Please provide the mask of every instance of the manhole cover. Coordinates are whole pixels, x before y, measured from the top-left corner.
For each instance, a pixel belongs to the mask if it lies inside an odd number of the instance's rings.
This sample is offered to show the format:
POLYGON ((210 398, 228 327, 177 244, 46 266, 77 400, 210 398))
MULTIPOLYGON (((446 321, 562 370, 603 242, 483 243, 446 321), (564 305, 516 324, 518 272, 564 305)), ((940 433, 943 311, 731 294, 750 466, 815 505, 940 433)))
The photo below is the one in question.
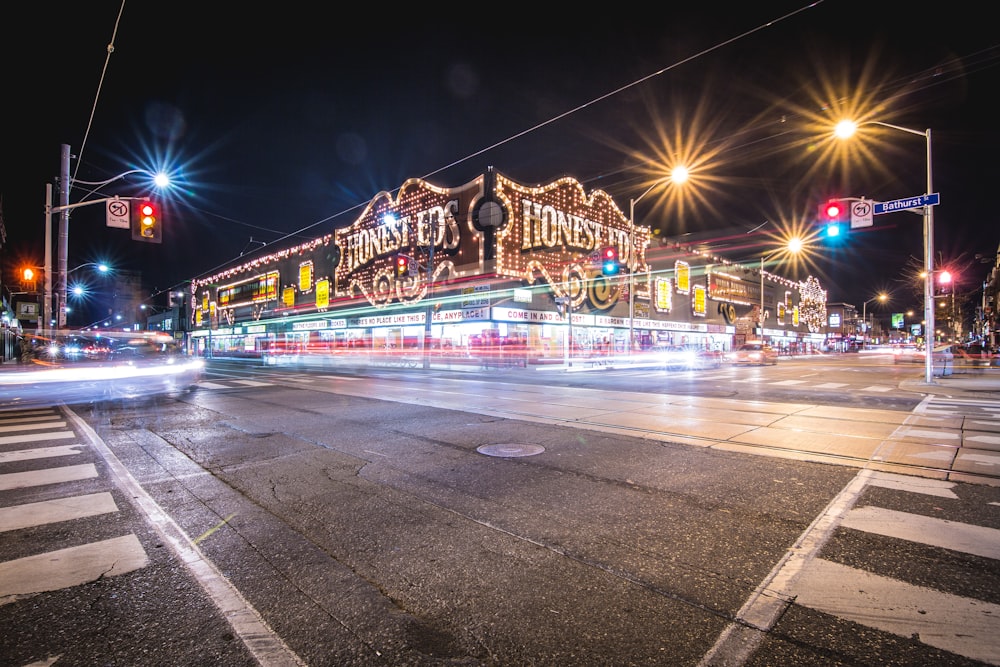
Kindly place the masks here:
POLYGON ((490 445, 482 445, 476 449, 479 453, 495 457, 524 457, 538 454, 543 452, 544 448, 538 445, 522 444, 492 444, 490 445))

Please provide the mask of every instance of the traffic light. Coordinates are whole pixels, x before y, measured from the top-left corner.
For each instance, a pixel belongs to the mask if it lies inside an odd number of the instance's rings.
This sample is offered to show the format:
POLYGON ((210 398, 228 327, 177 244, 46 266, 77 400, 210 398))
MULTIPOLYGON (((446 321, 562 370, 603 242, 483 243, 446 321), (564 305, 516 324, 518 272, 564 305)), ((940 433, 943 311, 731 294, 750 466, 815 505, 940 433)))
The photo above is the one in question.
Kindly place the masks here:
POLYGON ((397 254, 395 260, 396 276, 401 277, 406 276, 411 274, 411 264, 410 259, 407 255, 401 254, 397 254))
POLYGON ((28 291, 36 291, 38 274, 36 270, 30 267, 24 267, 21 272, 21 285, 23 290, 28 291))
POLYGON ((609 246, 603 248, 601 252, 601 266, 602 274, 606 276, 618 275, 620 269, 618 253, 615 247, 609 246))
POLYGON ((846 221, 846 206, 839 200, 831 199, 824 203, 820 208, 820 221, 824 228, 824 235, 829 238, 835 238, 841 236, 844 232, 846 221))
POLYGON ((131 221, 131 230, 133 240, 155 243, 162 243, 162 230, 158 207, 154 202, 144 201, 137 205, 131 221))

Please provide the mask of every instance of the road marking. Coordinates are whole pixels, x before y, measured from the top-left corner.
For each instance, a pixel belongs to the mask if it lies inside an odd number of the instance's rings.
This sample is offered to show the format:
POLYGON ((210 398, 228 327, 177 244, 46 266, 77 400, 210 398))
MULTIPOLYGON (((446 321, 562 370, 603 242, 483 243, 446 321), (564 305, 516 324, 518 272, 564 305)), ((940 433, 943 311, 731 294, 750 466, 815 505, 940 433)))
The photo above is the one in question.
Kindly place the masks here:
POLYGON ((110 493, 104 492, 86 495, 70 497, 0 508, 0 532, 93 516, 116 512, 118 509, 110 493))
POLYGON ((736 615, 736 620, 725 628, 713 646, 699 661, 699 667, 710 667, 716 665, 740 665, 747 661, 793 600, 792 594, 788 593, 808 562, 816 557, 842 518, 850 509, 876 473, 866 469, 861 471, 837 495, 813 521, 760 583, 736 615))
POLYGON ((208 381, 196 382, 196 386, 200 388, 211 389, 225 389, 229 386, 222 384, 216 383, 208 381))
POLYGON ((36 459, 62 456, 75 455, 82 453, 83 444, 78 444, 54 447, 40 447, 31 449, 6 452, 0 452, 0 463, 5 463, 15 461, 32 460, 36 459))
POLYGON ((32 423, 24 423, 0 426, 0 432, 23 432, 27 430, 37 430, 56 427, 65 428, 66 424, 65 421, 46 421, 48 422, 32 423))
POLYGON ((7 444, 14 444, 30 442, 36 442, 55 439, 67 439, 77 437, 73 431, 60 431, 62 432, 44 433, 38 433, 9 436, 0 437, 0 445, 7 444))
POLYGON ((990 664, 1000 664, 1000 605, 954 595, 923 587, 917 586, 817 558, 806 564, 797 586, 788 592, 795 595, 797 604, 903 637, 913 637, 925 644, 990 664))
POLYGON ((895 387, 878 385, 872 385, 874 386, 863 387, 860 391, 885 392, 891 391, 895 389, 895 387))
POLYGON ((86 421, 67 409, 68 415, 87 438, 94 449, 103 457, 111 472, 139 510, 199 583, 262 667, 301 667, 305 664, 266 623, 259 613, 205 555, 183 530, 156 502, 145 490, 86 421))
POLYGON ((870 533, 952 550, 993 559, 1000 559, 1000 530, 871 506, 852 509, 845 517, 840 526, 870 533))
POLYGON ((803 380, 793 380, 785 380, 773 382, 769 383, 769 384, 778 386, 797 385, 803 384, 807 381, 803 380))
POLYGON ((125 536, 49 552, 0 563, 0 605, 16 601, 20 597, 37 593, 62 589, 93 581, 103 577, 119 575, 144 567, 149 561, 136 535, 130 534, 125 536))
POLYGON ((241 385, 257 387, 264 386, 271 386, 274 384, 269 382, 264 382, 252 380, 234 380, 235 383, 241 385))
POLYGON ((831 389, 844 387, 849 385, 847 383, 843 383, 827 382, 828 383, 823 383, 815 386, 814 388, 821 389, 831 389))
POLYGON ((873 486, 951 499, 958 499, 958 495, 953 492, 955 482, 925 478, 915 477, 884 472, 875 472, 868 483, 873 486))
POLYGON ((91 463, 73 466, 67 466, 34 471, 0 474, 0 490, 8 490, 92 478, 98 476, 95 466, 91 463))

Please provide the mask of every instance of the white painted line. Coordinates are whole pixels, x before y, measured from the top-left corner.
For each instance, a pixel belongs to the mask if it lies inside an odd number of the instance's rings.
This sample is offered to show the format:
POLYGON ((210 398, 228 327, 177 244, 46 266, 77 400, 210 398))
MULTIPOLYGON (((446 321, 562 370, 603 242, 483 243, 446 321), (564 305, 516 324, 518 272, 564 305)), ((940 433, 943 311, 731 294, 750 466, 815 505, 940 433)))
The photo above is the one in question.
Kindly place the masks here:
POLYGON ((870 506, 852 509, 842 521, 840 526, 871 533, 994 559, 1000 559, 1000 530, 986 527, 967 524, 870 506))
POLYGON ((849 385, 846 383, 842 383, 829 382, 823 383, 817 385, 813 388, 824 389, 831 389, 844 387, 849 385))
POLYGON ((890 386, 874 385, 872 386, 864 387, 859 391, 883 392, 891 391, 896 388, 890 386))
POLYGON ((86 436, 92 447, 102 455, 119 484, 150 523, 197 580, 262 667, 304 667, 304 663, 266 623, 259 613, 205 555, 183 530, 155 501, 135 479, 128 470, 86 422, 68 409, 64 408, 69 417, 86 436))
POLYGON ((234 383, 243 385, 256 387, 263 386, 273 386, 273 383, 267 382, 263 382, 251 380, 233 380, 234 383))
POLYGON ((0 563, 0 605, 16 601, 19 597, 46 591, 58 590, 97 580, 99 578, 119 575, 144 567, 149 561, 135 534, 124 536, 0 563))
POLYGON ((31 442, 38 442, 57 439, 68 439, 77 437, 73 431, 61 431, 52 433, 39 433, 25 434, 13 436, 6 436, 0 437, 0 445, 9 444, 17 444, 31 442))
POLYGON ((727 626, 711 649, 699 660, 699 667, 712 667, 718 665, 743 665, 794 599, 793 584, 809 561, 815 558, 844 515, 849 511, 874 475, 872 470, 861 470, 811 523, 753 592, 737 614, 736 621, 727 626))
POLYGON ((9 490, 92 478, 98 475, 95 466, 91 464, 81 464, 81 465, 52 468, 34 471, 0 474, 0 490, 9 490))
POLYGON ((16 530, 21 528, 47 524, 110 513, 119 511, 110 493, 103 492, 87 495, 70 497, 0 508, 0 531, 16 530))
POLYGON ((14 461, 32 460, 42 458, 75 455, 82 453, 83 449, 86 445, 80 444, 61 446, 43 447, 5 452, 0 452, 0 463, 6 463, 14 461))
POLYGON ((920 587, 820 559, 814 559, 806 567, 792 592, 798 604, 903 637, 918 639, 922 643, 989 664, 1000 664, 1000 605, 920 587))
POLYGON ((10 425, 0 426, 0 432, 20 432, 28 430, 39 430, 49 428, 66 428, 66 421, 45 421, 47 422, 31 423, 25 423, 10 425))
POLYGON ((0 424, 11 424, 35 422, 56 422, 62 420, 62 416, 54 413, 53 414, 34 416, 26 416, 0 417, 0 424))
POLYGON ((954 482, 934 479, 908 476, 884 472, 874 472, 869 482, 871 486, 886 488, 952 499, 959 498, 952 490, 955 486, 954 482))
POLYGON ((196 382, 196 386, 200 388, 211 389, 221 389, 228 388, 228 386, 223 384, 216 383, 208 381, 196 382))
POLYGON ((798 385, 803 384, 807 381, 803 380, 784 380, 780 381, 770 382, 769 384, 777 386, 798 385))

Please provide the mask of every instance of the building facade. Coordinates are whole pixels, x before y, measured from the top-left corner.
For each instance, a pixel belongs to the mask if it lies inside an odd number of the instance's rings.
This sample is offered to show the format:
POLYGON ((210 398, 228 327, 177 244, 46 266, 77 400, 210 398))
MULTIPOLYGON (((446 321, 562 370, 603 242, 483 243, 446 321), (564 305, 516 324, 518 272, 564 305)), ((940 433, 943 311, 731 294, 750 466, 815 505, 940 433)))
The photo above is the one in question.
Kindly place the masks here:
POLYGON ((304 356, 368 355, 375 359, 389 350, 418 350, 457 362, 507 351, 529 363, 584 357, 630 354, 667 345, 686 345, 725 352, 745 340, 763 337, 784 353, 806 352, 823 344, 827 294, 814 278, 796 283, 752 265, 744 266, 681 244, 654 241, 649 227, 634 226, 605 191, 586 192, 578 181, 567 177, 542 186, 523 186, 492 170, 461 186, 449 189, 411 178, 394 193, 380 192, 351 225, 299 245, 246 259, 190 283, 189 346, 195 354, 289 359, 304 356), (602 269, 602 251, 610 247, 617 255, 620 268, 609 275, 602 269))

